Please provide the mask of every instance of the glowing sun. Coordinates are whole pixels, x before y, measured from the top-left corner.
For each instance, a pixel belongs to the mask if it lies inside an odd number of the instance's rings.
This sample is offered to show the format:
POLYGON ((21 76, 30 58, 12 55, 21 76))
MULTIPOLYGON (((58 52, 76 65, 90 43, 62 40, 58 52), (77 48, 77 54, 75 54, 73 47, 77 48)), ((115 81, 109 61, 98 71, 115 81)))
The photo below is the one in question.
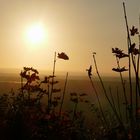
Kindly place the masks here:
POLYGON ((32 43, 33 44, 39 44, 43 42, 45 38, 45 30, 43 26, 44 25, 38 24, 37 24, 30 26, 27 30, 27 34, 26 34, 28 42, 32 43))

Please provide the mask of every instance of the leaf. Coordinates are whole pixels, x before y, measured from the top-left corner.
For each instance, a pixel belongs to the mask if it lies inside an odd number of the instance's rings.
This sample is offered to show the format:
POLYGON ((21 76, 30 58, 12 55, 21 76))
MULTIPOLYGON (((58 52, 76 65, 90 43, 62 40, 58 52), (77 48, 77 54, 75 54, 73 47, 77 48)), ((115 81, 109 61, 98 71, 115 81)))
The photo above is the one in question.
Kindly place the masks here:
POLYGON ((132 53, 133 52, 136 45, 134 42, 133 45, 132 43, 129 49, 129 53, 132 53))
POLYGON ((134 43, 130 46, 129 51, 129 53, 133 53, 135 55, 139 54, 139 49, 136 48, 136 44, 134 43))
POLYGON ((62 53, 58 53, 58 56, 56 56, 60 59, 69 60, 69 58, 63 51, 62 53))
POLYGON ((21 77, 27 79, 27 80, 31 77, 25 73, 27 72, 25 71, 23 72, 21 72, 20 75, 21 77))
POLYGON ((135 26, 132 26, 132 30, 131 28, 130 31, 131 36, 134 36, 135 34, 139 34, 137 27, 136 29, 135 26))
POLYGON ((90 65, 89 69, 86 69, 86 70, 88 73, 89 78, 91 78, 92 74, 91 72, 92 70, 92 66, 90 65))
POLYGON ((118 54, 122 54, 123 52, 124 51, 120 49, 116 47, 117 48, 112 48, 112 53, 118 54))
POLYGON ((113 68, 112 70, 116 72, 122 72, 127 71, 129 70, 124 68, 126 67, 121 67, 123 68, 113 68))
POLYGON ((39 72, 35 69, 31 67, 31 71, 36 72, 34 73, 39 74, 39 72))
POLYGON ((34 73, 30 76, 30 80, 31 82, 36 80, 40 80, 39 76, 36 75, 36 73, 34 73))
POLYGON ((139 49, 135 48, 133 51, 134 55, 140 54, 139 53, 139 49))
POLYGON ((23 69, 26 71, 28 71, 32 68, 27 67, 23 67, 23 69))

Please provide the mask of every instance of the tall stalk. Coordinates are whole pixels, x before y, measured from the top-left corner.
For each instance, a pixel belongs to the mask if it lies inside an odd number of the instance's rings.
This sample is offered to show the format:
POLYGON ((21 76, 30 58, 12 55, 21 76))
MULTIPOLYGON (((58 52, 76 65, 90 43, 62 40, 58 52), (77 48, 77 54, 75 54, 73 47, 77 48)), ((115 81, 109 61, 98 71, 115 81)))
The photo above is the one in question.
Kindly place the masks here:
MULTIPOLYGON (((135 54, 131 53, 131 57, 134 70, 136 78, 136 83, 138 90, 140 96, 140 92, 139 79, 137 70, 137 66, 135 62, 134 55, 135 54)), ((127 18, 126 14, 125 3, 123 3, 124 12, 126 24, 127 31, 128 41, 128 49, 129 51, 129 47, 133 46, 132 45, 130 36, 129 31, 127 18)), ((128 52, 129 54, 130 56, 130 52, 128 52)))
POLYGON ((78 101, 76 102, 75 103, 73 113, 72 121, 73 123, 75 118, 78 105, 78 101))
MULTIPOLYGON (((121 70, 119 73, 120 74, 121 82, 123 90, 125 102, 125 110, 126 122, 128 122, 128 111, 127 113, 128 107, 128 103, 126 93, 125 85, 124 81, 121 70)), ((116 55, 116 60, 119 70, 120 68, 120 63, 118 58, 117 57, 116 55)))
POLYGON ((55 71, 56 57, 56 51, 54 55, 54 60, 53 69, 52 80, 51 89, 49 102, 49 106, 51 106, 52 98, 53 89, 54 83, 55 71))
MULTIPOLYGON (((137 71, 139 77, 139 66, 140 54, 140 32, 138 36, 139 42, 139 51, 137 64, 137 71)), ((140 14, 139 16, 139 32, 140 30, 140 14)))
POLYGON ((117 86, 117 97, 118 109, 119 114, 121 119, 122 119, 122 116, 120 104, 120 100, 118 88, 117 86))
POLYGON ((92 87, 95 93, 98 103, 100 111, 102 115, 104 121, 107 128, 109 128, 106 118, 103 111, 101 103, 99 98, 98 93, 91 78, 89 78, 92 85, 92 87))
POLYGON ((51 110, 50 109, 50 87, 49 82, 48 80, 47 91, 48 89, 47 93, 48 97, 48 102, 47 111, 51 110))
POLYGON ((61 117, 61 113, 64 100, 66 88, 68 76, 68 71, 66 74, 65 85, 64 83, 64 88, 62 96, 61 104, 60 104, 59 117, 61 117))
MULTIPOLYGON (((137 71, 139 68, 138 69, 139 65, 138 63, 140 62, 135 63, 135 61, 133 53, 130 54, 129 50, 129 49, 131 46, 132 45, 130 36, 129 31, 127 18, 126 13, 125 4, 123 1, 123 6, 125 19, 127 32, 128 47, 129 61, 129 66, 130 64, 129 72, 130 74, 131 66, 131 61, 132 59, 132 62, 135 74, 136 78, 135 76, 136 84, 136 107, 135 111, 136 109, 135 113, 136 115, 135 117, 137 121, 137 115, 138 101, 137 96, 138 98, 138 92, 140 96, 140 88, 139 81, 139 77, 138 73, 140 72, 137 71), (130 61, 130 56, 131 54, 131 59, 130 61)), ((131 108, 131 115, 130 113, 131 117, 133 117, 133 110, 132 106, 133 108, 132 103, 132 81, 130 84, 130 94, 131 108)), ((131 118, 131 126, 133 122, 133 118, 131 118)), ((129 83, 131 78, 130 76, 131 76, 129 73, 129 83)), ((138 60, 136 61, 139 61, 139 57, 138 60)))
POLYGON ((95 53, 93 53, 93 58, 96 71, 97 74, 99 78, 101 85, 103 89, 103 92, 105 96, 113 111, 116 117, 120 124, 124 129, 125 131, 125 128, 122 121, 119 116, 116 110, 110 100, 108 96, 103 82, 98 70, 96 61, 95 57, 95 53))
POLYGON ((127 32, 127 48, 128 46, 127 50, 128 48, 129 63, 129 80, 130 94, 130 103, 131 115, 130 113, 131 117, 131 124, 133 119, 132 117, 133 115, 132 116, 133 110, 133 102, 132 89, 132 84, 131 71, 131 57, 129 51, 129 45, 131 45, 129 31, 127 18, 126 14, 125 3, 123 3, 123 6, 125 19, 127 32))
POLYGON ((110 95, 112 102, 113 105, 116 110, 116 108, 115 103, 112 93, 111 87, 109 86, 110 95))
MULTIPOLYGON (((23 78, 24 77, 20 76, 21 77, 20 81, 21 79, 21 92, 23 95, 23 78)), ((22 74, 22 71, 21 72, 22 74)))
MULTIPOLYGON (((139 76, 139 66, 140 52, 140 34, 138 35, 139 43, 139 51, 137 63, 137 76, 138 78, 139 76)), ((135 110, 136 114, 136 120, 138 116, 138 110, 137 112, 138 108, 138 105, 139 107, 138 102, 138 94, 137 94, 136 95, 136 106, 135 110)), ((139 32, 140 30, 140 15, 139 17, 139 32)), ((137 90, 138 90, 138 89, 136 85, 136 90, 137 90)), ((139 77, 138 79, 139 82, 139 77)), ((136 93, 138 92, 136 91, 136 93)), ((138 84, 139 84, 140 83, 138 83, 138 84)))

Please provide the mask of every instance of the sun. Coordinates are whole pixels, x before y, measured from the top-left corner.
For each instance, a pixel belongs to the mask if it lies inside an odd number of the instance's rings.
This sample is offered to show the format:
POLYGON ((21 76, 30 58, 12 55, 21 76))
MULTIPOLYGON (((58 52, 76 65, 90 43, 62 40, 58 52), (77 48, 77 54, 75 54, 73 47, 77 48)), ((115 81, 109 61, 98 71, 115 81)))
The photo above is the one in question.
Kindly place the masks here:
POLYGON ((30 42, 32 44, 40 44, 44 41, 45 37, 45 30, 42 24, 33 24, 35 25, 31 25, 31 26, 27 28, 26 36, 29 43, 30 42))

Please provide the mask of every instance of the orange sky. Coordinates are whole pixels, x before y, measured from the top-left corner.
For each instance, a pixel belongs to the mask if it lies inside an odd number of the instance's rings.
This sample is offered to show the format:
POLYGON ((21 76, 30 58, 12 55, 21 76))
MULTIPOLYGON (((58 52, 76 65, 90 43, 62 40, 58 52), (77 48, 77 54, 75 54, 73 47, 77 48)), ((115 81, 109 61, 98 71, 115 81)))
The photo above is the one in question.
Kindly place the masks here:
MULTIPOLYGON (((0 0, 0 64, 0 68, 17 68, 22 69, 23 66, 32 66, 38 69, 51 70, 53 65, 54 52, 64 52, 68 55, 70 59, 69 61, 57 60, 56 67, 57 71, 75 71, 84 72, 87 67, 93 63, 92 56, 93 51, 97 52, 97 61, 99 68, 102 73, 108 73, 112 74, 111 68, 116 66, 115 58, 114 58, 111 52, 111 47, 119 47, 122 49, 127 50, 126 39, 125 21, 123 15, 122 0, 54 0, 0 0), (25 32, 28 27, 38 23, 43 24, 45 32, 46 32, 45 41, 41 43, 34 46, 27 41, 25 36, 25 32)), ((134 25, 138 26, 138 18, 140 11, 140 0, 125 0, 126 4, 127 13, 130 26, 134 25)))

